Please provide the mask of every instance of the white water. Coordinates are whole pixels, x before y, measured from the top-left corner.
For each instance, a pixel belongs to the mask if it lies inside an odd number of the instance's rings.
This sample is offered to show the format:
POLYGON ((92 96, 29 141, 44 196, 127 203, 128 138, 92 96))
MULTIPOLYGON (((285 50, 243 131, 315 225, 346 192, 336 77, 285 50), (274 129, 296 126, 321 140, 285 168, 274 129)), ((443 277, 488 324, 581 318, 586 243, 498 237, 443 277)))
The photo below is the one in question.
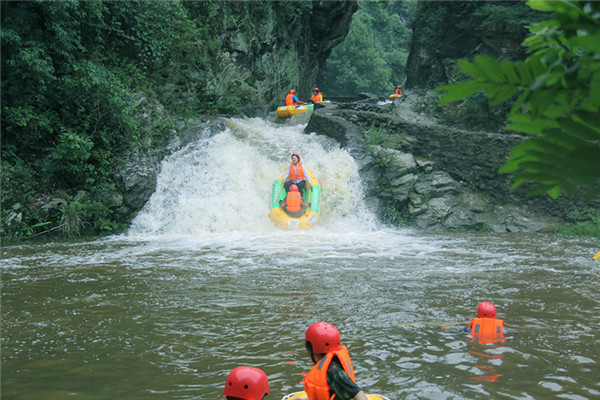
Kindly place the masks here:
POLYGON ((361 184, 356 163, 347 151, 340 149, 338 143, 327 137, 304 133, 305 125, 276 125, 261 119, 232 119, 227 121, 227 129, 217 135, 194 142, 164 160, 157 182, 157 190, 133 222, 129 232, 130 236, 204 236, 211 234, 251 233, 255 234, 280 232, 268 217, 272 183, 288 167, 291 153, 299 153, 306 168, 312 169, 322 188, 322 217, 320 223, 312 230, 324 235, 328 233, 347 233, 371 231, 377 227, 375 215, 368 211, 364 203, 361 184))

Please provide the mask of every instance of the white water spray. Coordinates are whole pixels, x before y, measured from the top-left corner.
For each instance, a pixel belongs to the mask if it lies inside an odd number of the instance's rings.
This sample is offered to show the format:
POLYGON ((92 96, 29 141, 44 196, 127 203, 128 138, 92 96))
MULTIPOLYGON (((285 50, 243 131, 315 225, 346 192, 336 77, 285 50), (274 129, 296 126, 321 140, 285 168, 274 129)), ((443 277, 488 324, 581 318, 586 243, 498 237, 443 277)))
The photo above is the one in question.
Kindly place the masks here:
POLYGON ((313 170, 322 187, 322 215, 320 223, 310 231, 352 232, 369 231, 376 227, 376 217, 365 207, 362 188, 357 165, 348 152, 339 148, 338 143, 328 137, 302 133, 305 125, 276 125, 261 119, 232 119, 227 121, 227 128, 219 134, 192 143, 164 160, 157 181, 156 191, 132 223, 129 235, 203 235, 209 233, 242 232, 270 232, 278 230, 268 216, 272 182, 288 167, 291 153, 299 153, 306 167, 313 170))

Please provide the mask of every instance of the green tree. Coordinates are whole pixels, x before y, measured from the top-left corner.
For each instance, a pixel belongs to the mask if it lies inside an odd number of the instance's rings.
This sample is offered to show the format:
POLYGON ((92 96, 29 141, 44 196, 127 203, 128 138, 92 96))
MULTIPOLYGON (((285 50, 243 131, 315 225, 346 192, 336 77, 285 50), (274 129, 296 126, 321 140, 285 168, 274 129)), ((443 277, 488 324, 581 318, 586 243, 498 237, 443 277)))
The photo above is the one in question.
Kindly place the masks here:
POLYGON ((509 129, 527 135, 527 139, 512 150, 506 163, 500 168, 499 173, 514 173, 512 191, 527 181, 535 184, 528 194, 535 195, 546 193, 556 199, 561 192, 572 195, 580 186, 589 189, 588 199, 600 195, 600 2, 567 0, 559 1, 531 0, 526 3, 533 9, 551 13, 551 18, 530 26, 531 35, 523 42, 530 54, 523 62, 506 61, 501 62, 487 56, 476 56, 472 62, 465 59, 459 61, 460 68, 473 79, 459 83, 443 86, 437 89, 445 92, 440 104, 445 104, 464 99, 481 91, 490 99, 491 104, 499 104, 517 98, 507 117, 510 122, 509 129))
POLYGON ((407 45, 410 35, 410 29, 408 25, 408 3, 395 1, 379 0, 377 1, 359 1, 359 9, 355 14, 348 34, 344 42, 335 48, 327 61, 326 69, 317 77, 317 84, 326 95, 341 96, 352 96, 362 92, 367 92, 383 95, 390 94, 394 88, 404 80, 405 73, 404 68, 408 54, 407 45))

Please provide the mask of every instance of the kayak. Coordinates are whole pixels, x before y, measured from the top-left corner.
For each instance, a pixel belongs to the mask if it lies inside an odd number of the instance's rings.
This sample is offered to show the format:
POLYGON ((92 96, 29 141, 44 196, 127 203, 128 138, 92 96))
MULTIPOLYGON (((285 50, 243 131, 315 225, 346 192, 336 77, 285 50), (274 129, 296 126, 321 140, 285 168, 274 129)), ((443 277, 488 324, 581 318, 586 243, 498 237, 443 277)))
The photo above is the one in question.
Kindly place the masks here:
POLYGON ((399 98, 403 95, 393 94, 389 96, 390 101, 391 100, 394 100, 399 98))
MULTIPOLYGON (((302 392, 297 392, 289 394, 285 396, 284 396, 282 400, 290 400, 302 398, 307 398, 307 395, 305 391, 300 391, 302 392)), ((376 394, 366 394, 368 400, 389 400, 389 399, 383 396, 376 394)))
POLYGON ((321 210, 321 186, 310 169, 305 169, 313 185, 308 185, 307 179, 307 186, 302 194, 304 201, 310 204, 304 210, 303 214, 297 218, 289 216, 280 205, 280 200, 285 200, 287 193, 284 188, 283 181, 284 173, 275 180, 272 187, 272 194, 270 206, 269 216, 276 226, 285 230, 295 230, 299 229, 308 230, 319 222, 321 210))
POLYGON ((282 106, 277 108, 277 115, 280 117, 285 118, 290 117, 297 114, 302 113, 306 111, 312 110, 314 106, 314 104, 305 104, 307 105, 297 106, 282 106))

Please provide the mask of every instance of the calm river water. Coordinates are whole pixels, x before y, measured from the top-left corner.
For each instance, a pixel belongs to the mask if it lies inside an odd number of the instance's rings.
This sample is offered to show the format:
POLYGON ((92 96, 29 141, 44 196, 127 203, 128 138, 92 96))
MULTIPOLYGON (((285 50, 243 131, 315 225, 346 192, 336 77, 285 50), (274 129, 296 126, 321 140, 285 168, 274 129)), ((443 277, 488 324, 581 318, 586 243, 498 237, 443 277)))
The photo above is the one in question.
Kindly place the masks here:
POLYGON ((302 374, 311 366, 304 349, 304 332, 311 323, 324 320, 337 326, 352 356, 358 380, 367 393, 379 393, 392 399, 586 399, 599 398, 600 262, 591 259, 600 249, 599 241, 538 234, 439 234, 382 228, 361 201, 357 168, 350 156, 326 139, 302 134, 302 127, 275 127, 262 120, 231 121, 225 132, 199 140, 164 161, 155 194, 125 235, 76 244, 41 244, 3 247, 1 264, 2 314, 1 395, 4 400, 189 399, 219 399, 229 370, 242 364, 263 368, 271 383, 271 400, 301 389, 302 374), (323 185, 323 218, 318 226, 307 232, 280 232, 267 218, 270 184, 287 164, 291 148, 300 153, 323 185), (480 301, 493 301, 509 332, 504 343, 480 345, 458 330, 467 325, 480 301))

